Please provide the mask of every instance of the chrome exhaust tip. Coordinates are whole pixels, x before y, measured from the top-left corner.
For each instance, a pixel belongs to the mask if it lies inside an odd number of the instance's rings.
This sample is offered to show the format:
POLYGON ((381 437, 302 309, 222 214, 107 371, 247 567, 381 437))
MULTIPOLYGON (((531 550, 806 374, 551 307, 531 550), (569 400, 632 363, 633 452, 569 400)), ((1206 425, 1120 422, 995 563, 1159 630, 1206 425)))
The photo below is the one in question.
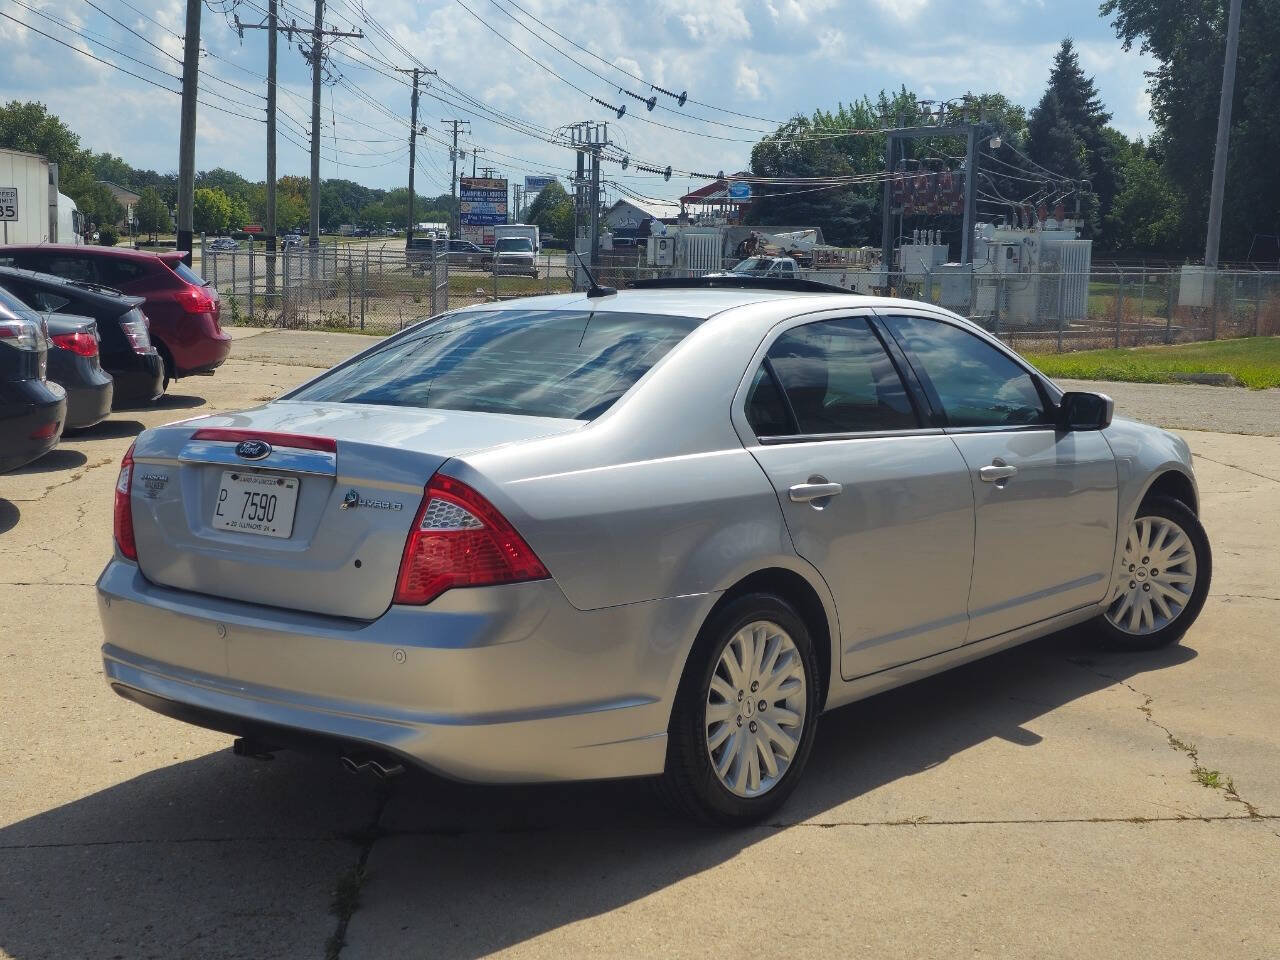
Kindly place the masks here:
POLYGON ((406 768, 402 764, 369 754, 345 754, 340 757, 340 761, 345 770, 353 774, 368 772, 383 780, 389 779, 404 773, 406 768))

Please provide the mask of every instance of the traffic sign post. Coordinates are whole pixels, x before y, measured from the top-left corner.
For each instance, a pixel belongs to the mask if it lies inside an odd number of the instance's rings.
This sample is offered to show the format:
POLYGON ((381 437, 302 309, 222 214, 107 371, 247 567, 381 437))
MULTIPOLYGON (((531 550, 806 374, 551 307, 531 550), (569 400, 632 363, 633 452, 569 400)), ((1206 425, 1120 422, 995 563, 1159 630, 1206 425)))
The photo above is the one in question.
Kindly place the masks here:
POLYGON ((8 244, 8 222, 19 220, 18 187, 0 187, 0 221, 3 221, 3 243, 8 244))

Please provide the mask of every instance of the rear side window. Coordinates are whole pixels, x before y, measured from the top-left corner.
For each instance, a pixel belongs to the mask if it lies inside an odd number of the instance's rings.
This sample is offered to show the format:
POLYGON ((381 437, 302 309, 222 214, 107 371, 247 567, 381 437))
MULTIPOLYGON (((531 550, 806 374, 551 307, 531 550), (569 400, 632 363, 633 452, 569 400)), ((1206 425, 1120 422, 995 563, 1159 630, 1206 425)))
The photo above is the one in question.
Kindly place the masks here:
POLYGON ((695 318, 569 311, 504 310, 448 314, 309 385, 286 399, 437 408, 585 420, 598 417, 701 322, 695 318))
POLYGON ((886 322, 910 357, 911 364, 934 408, 944 411, 949 427, 985 427, 1051 423, 1033 377, 1019 364, 975 335, 949 323, 923 317, 895 316, 886 318, 886 322))
POLYGON ((206 281, 200 275, 196 273, 181 260, 175 260, 173 261, 165 261, 171 270, 181 279, 187 283, 197 286, 206 286, 206 281))
POLYGON ((115 257, 101 257, 97 264, 100 283, 111 287, 120 288, 141 278, 147 273, 147 269, 144 265, 134 261, 115 257))
MULTIPOLYGON (((836 434, 913 429, 920 426, 901 380, 883 346, 864 318, 856 317, 809 323, 781 334, 768 351, 767 362, 785 394, 800 434, 836 434)), ((763 422, 757 426, 752 411, 767 409, 753 391, 748 400, 748 418, 759 436, 769 435, 763 422)))

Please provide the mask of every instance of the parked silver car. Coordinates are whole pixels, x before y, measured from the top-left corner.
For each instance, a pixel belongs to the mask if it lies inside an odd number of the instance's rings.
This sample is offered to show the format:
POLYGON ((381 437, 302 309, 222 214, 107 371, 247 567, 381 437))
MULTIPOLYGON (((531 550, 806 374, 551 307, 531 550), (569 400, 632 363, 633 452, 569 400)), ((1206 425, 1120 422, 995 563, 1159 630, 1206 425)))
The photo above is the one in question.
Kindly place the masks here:
POLYGON ((386 770, 409 761, 461 780, 512 782, 662 775, 669 794, 701 818, 743 824, 771 813, 797 784, 821 712, 1080 622, 1114 646, 1146 649, 1175 641, 1197 618, 1209 585, 1211 561, 1187 444, 1164 430, 1113 418, 1111 400, 1099 394, 1065 393, 974 324, 935 307, 901 300, 755 286, 740 278, 482 304, 420 322, 267 405, 143 431, 121 465, 115 505, 115 553, 98 582, 106 679, 122 695, 161 712, 243 737, 252 751, 312 743, 386 770))

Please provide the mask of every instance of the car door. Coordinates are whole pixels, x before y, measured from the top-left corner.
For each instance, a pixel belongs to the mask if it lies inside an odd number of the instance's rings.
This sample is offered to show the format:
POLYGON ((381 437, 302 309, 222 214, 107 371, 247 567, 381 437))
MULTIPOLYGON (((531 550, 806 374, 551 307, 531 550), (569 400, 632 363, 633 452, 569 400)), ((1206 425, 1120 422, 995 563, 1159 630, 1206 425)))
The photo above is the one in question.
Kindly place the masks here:
POLYGON ((795 549, 825 578, 836 604, 841 633, 841 674, 848 680, 957 647, 965 641, 974 534, 973 500, 966 463, 941 428, 921 426, 919 408, 864 310, 794 320, 776 329, 764 345, 734 413, 745 442, 775 488, 795 549))
POLYGON ((1099 431, 1067 431, 1056 429, 1054 400, 1034 373, 1003 347, 962 324, 942 317, 893 313, 882 320, 904 351, 937 420, 956 444, 968 467, 976 511, 976 535, 972 591, 969 604, 970 641, 997 635, 1104 599, 1115 552, 1117 515, 1117 470, 1109 444, 1099 431))

